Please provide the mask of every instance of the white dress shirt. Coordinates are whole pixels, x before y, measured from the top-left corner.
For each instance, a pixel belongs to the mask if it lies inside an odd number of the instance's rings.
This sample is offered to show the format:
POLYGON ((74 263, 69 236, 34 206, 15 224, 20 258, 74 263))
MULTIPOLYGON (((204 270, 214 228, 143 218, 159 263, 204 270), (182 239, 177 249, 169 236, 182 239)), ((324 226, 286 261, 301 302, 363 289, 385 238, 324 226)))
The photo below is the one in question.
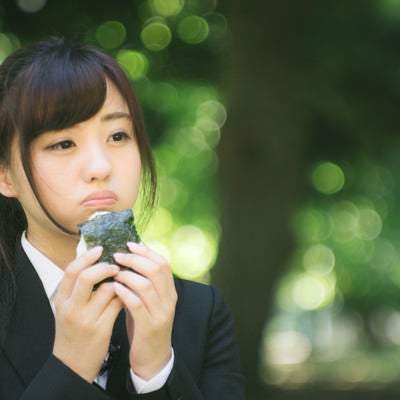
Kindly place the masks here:
MULTIPOLYGON (((21 238, 21 243, 24 250, 42 282, 45 291, 50 303, 53 313, 55 313, 55 297, 57 289, 64 275, 64 271, 51 261, 28 241, 28 240, 24 231, 21 238)), ((130 369, 130 375, 134 386, 137 393, 142 394, 151 392, 159 389, 165 384, 172 369, 174 360, 174 355, 172 347, 170 359, 164 368, 156 375, 148 381, 143 380, 130 369)), ((109 374, 105 373, 102 375, 98 375, 95 379, 96 383, 103 388, 105 388, 109 374)))

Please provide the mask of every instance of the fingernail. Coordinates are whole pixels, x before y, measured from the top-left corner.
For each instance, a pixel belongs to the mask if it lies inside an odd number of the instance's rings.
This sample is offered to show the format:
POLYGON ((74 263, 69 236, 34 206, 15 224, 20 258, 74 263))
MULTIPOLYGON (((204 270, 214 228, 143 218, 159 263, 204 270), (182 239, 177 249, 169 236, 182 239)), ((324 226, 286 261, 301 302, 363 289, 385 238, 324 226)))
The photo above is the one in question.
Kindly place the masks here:
POLYGON ((114 253, 113 256, 114 260, 118 263, 122 263, 126 260, 129 255, 128 253, 114 253))
POLYGON ((91 249, 90 250, 90 251, 95 253, 100 252, 102 252, 103 248, 102 246, 96 246, 91 249))
POLYGON ((137 249, 135 250, 142 249, 145 247, 142 243, 140 243, 132 242, 128 242, 127 245, 131 250, 137 249))

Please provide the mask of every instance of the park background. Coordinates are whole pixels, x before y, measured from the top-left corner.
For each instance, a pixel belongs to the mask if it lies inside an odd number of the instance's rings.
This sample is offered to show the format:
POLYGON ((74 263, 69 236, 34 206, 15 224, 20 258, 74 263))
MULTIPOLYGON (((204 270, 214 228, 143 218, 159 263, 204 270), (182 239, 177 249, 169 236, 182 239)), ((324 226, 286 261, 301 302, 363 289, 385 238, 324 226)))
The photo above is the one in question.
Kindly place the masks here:
POLYGON ((400 0, 247 0, 66 0, 0 0, 0 62, 20 45, 51 34, 81 39, 105 49, 124 67, 141 101, 158 168, 160 185, 159 207, 143 234, 147 243, 167 256, 176 275, 219 286, 233 310, 249 400, 268 399, 351 399, 399 398, 400 384, 400 0))

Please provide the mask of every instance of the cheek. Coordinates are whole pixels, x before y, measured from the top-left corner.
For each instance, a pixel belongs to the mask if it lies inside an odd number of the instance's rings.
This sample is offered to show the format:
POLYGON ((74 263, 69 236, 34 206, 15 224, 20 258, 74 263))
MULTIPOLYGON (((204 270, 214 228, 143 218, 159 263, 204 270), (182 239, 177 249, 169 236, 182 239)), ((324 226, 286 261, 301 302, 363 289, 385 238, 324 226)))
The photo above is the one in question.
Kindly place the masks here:
POLYGON ((119 175, 123 178, 123 183, 125 191, 129 192, 131 198, 135 201, 138 194, 141 178, 142 169, 141 164, 140 156, 138 154, 134 154, 129 157, 130 162, 120 167, 119 175))
POLYGON ((44 197, 48 198, 55 195, 65 197, 69 197, 71 193, 72 188, 76 186, 76 181, 74 184, 74 168, 64 168, 66 167, 59 168, 55 163, 49 164, 45 162, 37 163, 33 171, 33 176, 39 191, 44 197))
POLYGON ((135 147, 125 154, 125 163, 123 163, 125 167, 125 173, 127 172, 127 168, 129 168, 129 172, 130 176, 135 178, 135 180, 140 179, 141 171, 141 159, 139 151, 136 145, 135 146, 135 147))
POLYGON ((140 183, 141 177, 141 164, 140 162, 136 162, 132 167, 131 173, 129 174, 130 176, 129 181, 130 179, 131 185, 134 185, 137 190, 138 188, 140 183))

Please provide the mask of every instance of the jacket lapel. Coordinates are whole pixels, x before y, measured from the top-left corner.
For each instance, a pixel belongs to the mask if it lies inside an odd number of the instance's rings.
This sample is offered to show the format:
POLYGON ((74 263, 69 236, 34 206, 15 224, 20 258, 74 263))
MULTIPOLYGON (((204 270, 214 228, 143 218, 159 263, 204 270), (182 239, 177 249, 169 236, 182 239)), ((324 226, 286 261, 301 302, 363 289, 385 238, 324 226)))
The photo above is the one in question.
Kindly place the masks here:
POLYGON ((17 300, 7 335, 5 345, 5 352, 10 361, 18 372, 23 381, 28 384, 36 374, 43 364, 51 354, 54 340, 54 317, 47 297, 39 277, 22 248, 18 248, 16 258, 17 300))

